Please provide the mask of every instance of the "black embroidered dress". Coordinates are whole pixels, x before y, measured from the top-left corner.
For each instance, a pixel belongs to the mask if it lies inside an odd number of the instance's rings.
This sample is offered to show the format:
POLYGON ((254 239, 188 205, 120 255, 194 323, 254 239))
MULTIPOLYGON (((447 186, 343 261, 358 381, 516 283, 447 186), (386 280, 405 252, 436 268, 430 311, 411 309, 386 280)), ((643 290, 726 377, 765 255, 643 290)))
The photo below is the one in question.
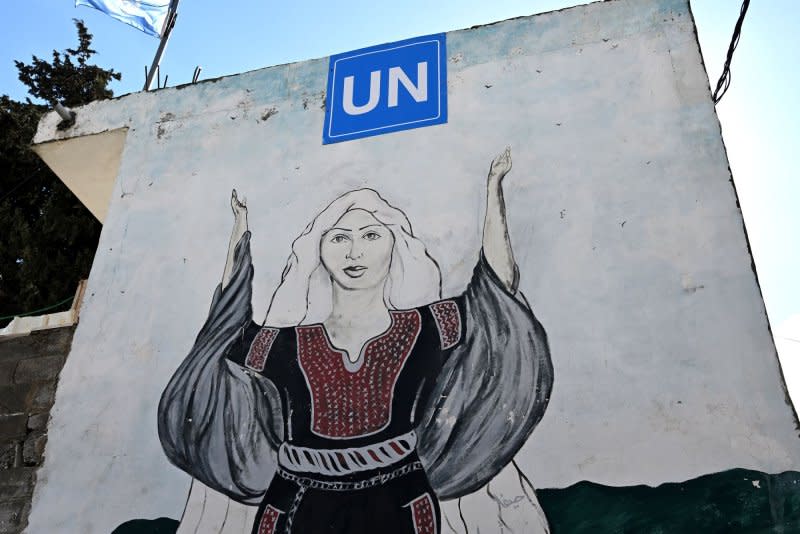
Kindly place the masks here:
POLYGON ((278 450, 279 468, 262 506, 259 533, 284 532, 286 523, 292 523, 292 532, 359 532, 363 530, 425 534, 438 532, 438 505, 416 453, 415 423, 445 360, 460 339, 462 320, 456 298, 413 310, 392 311, 389 329, 366 342, 357 361, 352 363, 345 352, 334 348, 322 324, 283 328, 261 327, 252 321, 229 351, 227 358, 269 379, 280 393, 285 441, 278 450))
POLYGON ((237 247, 234 272, 228 287, 216 291, 209 316, 191 351, 166 388, 159 407, 159 436, 170 461, 207 485, 243 503, 260 505, 253 533, 427 534, 440 532, 438 499, 455 498, 479 489, 513 458, 544 413, 552 385, 552 369, 544 330, 526 306, 506 292, 482 257, 466 291, 460 296, 410 310, 390 310, 391 326, 365 344, 355 363, 332 344, 322 324, 277 328, 254 324, 250 304, 252 274, 247 233, 237 247))

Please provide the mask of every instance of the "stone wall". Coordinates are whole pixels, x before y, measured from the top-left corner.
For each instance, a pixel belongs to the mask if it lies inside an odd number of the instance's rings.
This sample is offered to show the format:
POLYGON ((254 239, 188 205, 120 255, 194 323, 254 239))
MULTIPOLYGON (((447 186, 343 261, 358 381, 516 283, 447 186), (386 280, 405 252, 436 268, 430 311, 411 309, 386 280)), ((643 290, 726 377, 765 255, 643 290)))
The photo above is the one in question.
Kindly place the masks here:
POLYGON ((28 335, 4 339, 0 336, 0 532, 11 534, 21 532, 26 525, 38 468, 42 463, 47 434, 46 429, 54 399, 57 380, 70 348, 74 332, 74 326, 34 332, 28 335))

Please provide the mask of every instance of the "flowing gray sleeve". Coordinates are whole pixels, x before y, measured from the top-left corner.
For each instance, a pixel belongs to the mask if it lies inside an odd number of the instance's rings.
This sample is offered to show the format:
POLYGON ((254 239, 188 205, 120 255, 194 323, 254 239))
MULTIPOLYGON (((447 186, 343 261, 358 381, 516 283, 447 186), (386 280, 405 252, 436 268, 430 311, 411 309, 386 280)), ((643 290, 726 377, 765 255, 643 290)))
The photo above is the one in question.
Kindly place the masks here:
POLYGON ((418 428, 418 451, 439 499, 454 499, 473 492, 485 485, 511 461, 543 416, 548 403, 553 382, 553 370, 545 331, 529 308, 506 290, 482 255, 463 297, 457 299, 464 316, 463 338, 446 360, 430 395, 418 428))
POLYGON ((271 382, 260 376, 248 373, 240 367, 227 361, 225 356, 252 318, 251 294, 253 273, 249 245, 250 233, 246 232, 235 249, 233 273, 229 284, 223 289, 219 285, 214 294, 209 314, 190 351, 165 388, 158 407, 158 433, 164 451, 172 463, 206 485, 243 504, 254 504, 260 501, 275 472, 275 451, 278 447, 281 416, 279 395, 271 382))

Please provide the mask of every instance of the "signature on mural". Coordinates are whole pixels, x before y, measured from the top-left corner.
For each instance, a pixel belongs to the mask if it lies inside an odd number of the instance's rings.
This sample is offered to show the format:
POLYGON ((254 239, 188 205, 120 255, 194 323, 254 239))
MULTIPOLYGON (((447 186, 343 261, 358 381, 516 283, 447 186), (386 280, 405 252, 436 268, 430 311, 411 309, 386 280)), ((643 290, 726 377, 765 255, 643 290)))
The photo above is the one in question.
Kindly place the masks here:
POLYGON ((407 216, 371 189, 353 190, 335 199, 315 217, 295 241, 263 324, 253 322, 251 299, 253 273, 246 206, 233 191, 231 202, 235 220, 223 278, 213 297, 209 315, 190 352, 165 389, 159 406, 158 427, 162 447, 171 461, 202 484, 242 504, 258 507, 251 530, 255 533, 442 533, 441 501, 458 499, 479 490, 510 464, 543 415, 552 389, 552 367, 545 332, 517 289, 519 277, 508 235, 502 185, 512 163, 508 148, 490 165, 482 251, 467 288, 459 295, 442 298, 440 269, 413 231, 407 216))

